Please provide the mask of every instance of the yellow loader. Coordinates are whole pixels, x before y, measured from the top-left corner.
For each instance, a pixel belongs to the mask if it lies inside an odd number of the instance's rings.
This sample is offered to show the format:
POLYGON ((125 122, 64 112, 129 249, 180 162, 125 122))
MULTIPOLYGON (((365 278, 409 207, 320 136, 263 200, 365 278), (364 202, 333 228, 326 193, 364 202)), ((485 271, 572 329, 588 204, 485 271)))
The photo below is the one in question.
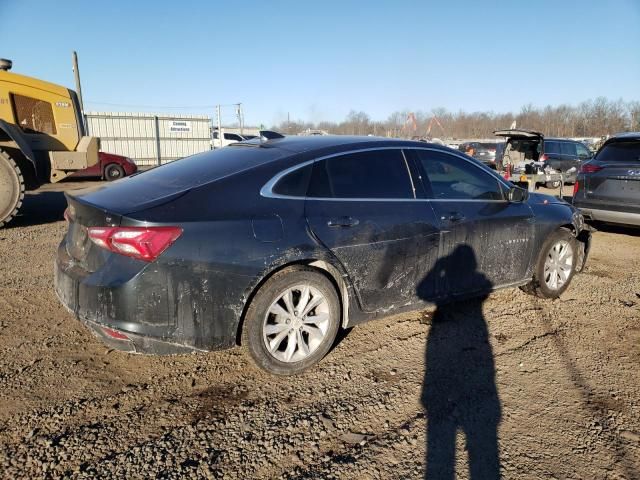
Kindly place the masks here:
POLYGON ((20 211, 26 190, 33 190, 45 183, 59 181, 78 170, 82 170, 98 162, 99 139, 95 137, 86 136, 83 117, 77 94, 70 89, 44 81, 10 72, 13 62, 0 58, 0 228, 9 223, 20 211))

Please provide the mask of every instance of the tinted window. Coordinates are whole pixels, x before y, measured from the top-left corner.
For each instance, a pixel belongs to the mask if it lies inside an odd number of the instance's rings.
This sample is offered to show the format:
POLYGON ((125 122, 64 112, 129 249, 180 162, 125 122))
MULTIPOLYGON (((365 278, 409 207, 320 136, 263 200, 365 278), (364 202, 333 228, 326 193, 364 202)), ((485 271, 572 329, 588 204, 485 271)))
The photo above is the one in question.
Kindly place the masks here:
POLYGON ((428 178, 434 199, 472 199, 503 200, 502 190, 497 179, 480 168, 460 158, 441 152, 422 150, 416 150, 420 162, 428 178))
POLYGON ((272 190, 276 194, 289 196, 304 197, 307 191, 310 176, 312 168, 312 165, 307 165, 306 167, 302 167, 295 170, 282 177, 275 185, 272 190))
POLYGON ((576 143, 570 142, 562 142, 560 143, 561 149, 561 154, 565 155, 576 156, 577 156, 576 147, 576 143))
POLYGON ((227 133, 224 133, 224 138, 227 140, 241 141, 243 140, 239 135, 227 133))
POLYGON ((365 152, 353 153, 330 158, 315 163, 308 193, 309 197, 330 198, 413 198, 411 182, 405 161, 401 150, 378 150, 365 152))
POLYGON ((596 157, 598 161, 609 162, 623 162, 640 163, 640 142, 616 142, 604 146, 598 153, 596 157))
POLYGON ((591 153, 587 147, 579 143, 577 144, 576 145, 577 154, 581 159, 589 158, 591 157, 591 153))
POLYGON ((544 144, 544 153, 551 154, 561 154, 559 142, 551 141, 545 141, 544 144))

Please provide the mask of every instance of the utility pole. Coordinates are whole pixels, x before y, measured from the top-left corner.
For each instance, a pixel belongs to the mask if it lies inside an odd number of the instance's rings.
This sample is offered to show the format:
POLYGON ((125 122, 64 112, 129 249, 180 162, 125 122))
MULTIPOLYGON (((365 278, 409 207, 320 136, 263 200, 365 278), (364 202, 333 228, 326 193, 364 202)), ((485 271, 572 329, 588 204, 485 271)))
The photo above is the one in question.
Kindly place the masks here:
MULTIPOLYGON (((219 148, 221 148, 223 144, 222 145, 222 140, 223 136, 221 122, 221 107, 222 106, 218 105, 216 106, 217 118, 218 134, 219 148)), ((214 143, 214 149, 215 147, 215 141, 214 143)))
POLYGON ((288 112, 287 115, 287 133, 291 134, 290 129, 290 112, 288 112))
POLYGON ((237 105, 236 103, 237 109, 237 115, 239 120, 240 132, 241 137, 243 134, 244 120, 243 116, 242 103, 238 103, 237 105))
POLYGON ((86 122, 84 114, 83 100, 82 93, 78 63, 77 51, 73 51, 72 56, 72 66, 75 78, 76 90, 78 97, 79 104, 81 113, 81 117, 83 121, 83 125, 86 131, 86 122))

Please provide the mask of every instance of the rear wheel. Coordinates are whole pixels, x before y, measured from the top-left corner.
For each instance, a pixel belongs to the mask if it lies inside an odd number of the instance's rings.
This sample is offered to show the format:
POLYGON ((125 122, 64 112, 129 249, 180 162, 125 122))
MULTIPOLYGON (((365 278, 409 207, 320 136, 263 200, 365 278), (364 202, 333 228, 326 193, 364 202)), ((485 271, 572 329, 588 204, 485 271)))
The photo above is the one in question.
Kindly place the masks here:
POLYGON ((242 343, 258 366, 271 373, 281 375, 290 375, 299 373, 315 365, 327 354, 334 342, 340 323, 340 310, 339 298, 333 285, 323 274, 312 268, 302 266, 285 269, 275 274, 257 292, 247 311, 243 328, 242 343))
POLYGON ((124 177, 125 175, 124 169, 120 166, 116 164, 110 164, 105 167, 104 171, 104 175, 105 179, 109 181, 113 181, 124 177))
POLYGON ((4 151, 0 149, 0 227, 4 226, 12 220, 17 214, 23 202, 25 189, 25 184, 23 176, 16 162, 4 151))
POLYGON ((551 234, 541 249, 535 269, 534 277, 531 282, 521 288, 526 292, 544 298, 557 298, 567 289, 575 273, 579 255, 578 245, 574 236, 564 227, 551 234))

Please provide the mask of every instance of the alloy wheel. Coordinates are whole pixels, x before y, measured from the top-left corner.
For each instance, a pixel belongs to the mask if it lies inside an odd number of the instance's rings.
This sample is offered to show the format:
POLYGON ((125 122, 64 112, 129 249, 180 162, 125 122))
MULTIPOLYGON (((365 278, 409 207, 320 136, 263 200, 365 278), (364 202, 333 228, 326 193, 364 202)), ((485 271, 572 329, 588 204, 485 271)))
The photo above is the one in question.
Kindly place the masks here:
POLYGON ((558 290, 567 282, 571 275, 573 267, 573 263, 574 253, 571 244, 564 239, 553 244, 547 255, 544 266, 544 281, 547 287, 552 290, 558 290))
POLYGON ((268 309, 263 322, 263 339, 268 352, 279 361, 289 363, 298 362, 310 356, 323 342, 330 326, 330 317, 328 301, 319 290, 309 285, 301 284, 289 288, 280 294, 268 309))

